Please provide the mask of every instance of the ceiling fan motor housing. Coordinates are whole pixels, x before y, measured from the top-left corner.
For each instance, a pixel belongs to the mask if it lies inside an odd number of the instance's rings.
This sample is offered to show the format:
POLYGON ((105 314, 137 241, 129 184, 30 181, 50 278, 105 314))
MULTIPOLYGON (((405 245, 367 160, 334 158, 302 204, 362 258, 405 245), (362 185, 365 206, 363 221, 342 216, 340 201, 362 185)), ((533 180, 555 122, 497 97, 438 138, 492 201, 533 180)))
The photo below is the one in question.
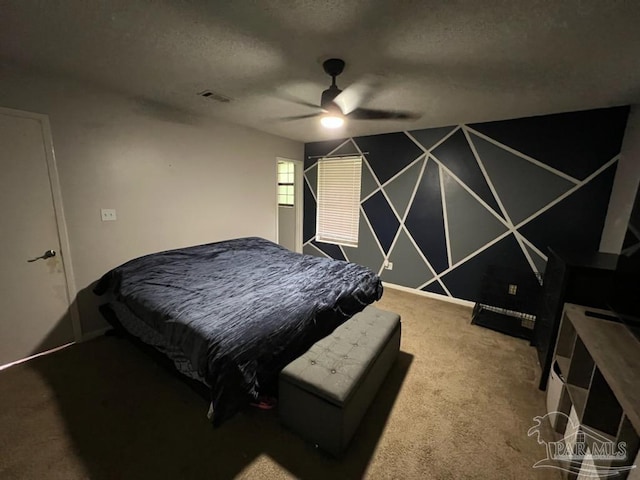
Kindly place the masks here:
POLYGON ((343 91, 336 86, 335 77, 341 74, 345 66, 345 62, 341 59, 336 58, 332 58, 323 62, 323 68, 325 72, 332 77, 332 85, 322 93, 321 102, 321 107, 329 112, 341 114, 340 108, 332 101, 343 91))
POLYGON ((332 58, 323 62, 323 68, 325 72, 329 75, 333 77, 337 76, 341 74, 345 66, 345 62, 341 59, 336 58, 332 58))
POLYGON ((338 109, 339 111, 339 108, 333 101, 341 91, 337 86, 333 85, 324 91, 323 91, 321 99, 321 107, 325 110, 330 111, 338 109))

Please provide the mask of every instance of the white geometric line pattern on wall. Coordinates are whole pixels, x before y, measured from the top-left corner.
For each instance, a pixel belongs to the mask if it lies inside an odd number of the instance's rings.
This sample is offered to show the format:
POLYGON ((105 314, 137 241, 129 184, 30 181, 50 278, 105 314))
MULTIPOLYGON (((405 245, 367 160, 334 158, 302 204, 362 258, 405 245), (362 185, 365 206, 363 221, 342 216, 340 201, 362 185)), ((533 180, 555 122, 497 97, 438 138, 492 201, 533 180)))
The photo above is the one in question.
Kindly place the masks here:
POLYGON ((451 136, 460 127, 456 126, 449 126, 447 127, 434 128, 423 130, 416 130, 408 132, 405 132, 413 142, 426 152, 436 148, 441 143, 451 136))
POLYGON ((358 152, 362 157, 363 161, 363 165, 366 165, 366 170, 368 173, 368 178, 373 179, 374 183, 375 184, 371 186, 375 189, 366 196, 364 194, 361 198, 361 204, 366 200, 375 194, 381 187, 380 183, 378 179, 370 165, 368 160, 360 148, 354 140, 350 139, 353 145, 354 145, 358 152))
MULTIPOLYGON (((463 131, 470 146, 473 154, 481 170, 490 189, 491 190, 506 221, 510 231, 516 233, 515 228, 510 213, 505 207, 501 197, 495 187, 492 178, 488 173, 475 144, 472 140, 469 130, 465 125, 463 131)), ((534 273, 538 272, 539 267, 533 260, 529 253, 528 249, 524 246, 521 235, 515 234, 514 236, 518 244, 531 268, 534 273)), ((485 159, 491 158, 488 154, 485 159)))
MULTIPOLYGON (((432 272, 434 276, 434 281, 438 282, 441 286, 446 293, 447 291, 447 295, 451 296, 445 284, 441 280, 441 275, 437 274, 437 273, 431 264, 423 253, 418 246, 413 237, 407 229, 403 227, 408 238, 418 253, 419 253, 420 257, 423 261, 429 268, 432 272)), ((422 288, 426 285, 434 282, 428 281, 417 288, 422 288)))
POLYGON ((430 152, 438 147, 456 133, 462 126, 458 125, 449 132, 438 141, 430 147, 428 149, 424 146, 413 136, 411 132, 407 131, 404 132, 406 136, 410 139, 420 148, 426 153, 432 153, 430 152))
MULTIPOLYGON (((440 279, 449 273, 462 265, 471 259, 475 257, 499 242, 510 235, 513 232, 507 231, 501 235, 496 238, 479 249, 473 252, 437 275, 435 279, 440 279)), ((433 282, 431 280, 420 287, 422 288, 433 282)))
POLYGON ((487 176, 495 187, 496 195, 506 207, 504 212, 516 224, 546 205, 581 182, 573 183, 547 169, 541 168, 536 164, 505 150, 490 142, 470 134, 468 138, 469 142, 477 156, 478 161, 488 173, 487 176))
MULTIPOLYGON (((513 240, 508 240, 512 252, 522 251, 522 266, 528 264, 532 272, 539 272, 544 268, 547 256, 529 239, 520 230, 591 183, 617 162, 618 154, 583 179, 579 180, 544 163, 497 141, 467 125, 459 125, 424 133, 403 132, 424 153, 408 163, 405 151, 402 169, 390 176, 390 166, 380 168, 386 169, 385 182, 380 182, 375 170, 364 154, 363 168, 367 169, 377 187, 361 199, 361 221, 367 228, 371 245, 375 250, 368 262, 385 282, 416 289, 428 289, 432 292, 442 291, 451 297, 451 291, 459 292, 460 274, 450 278, 445 276, 500 243, 499 250, 492 249, 486 260, 474 261, 471 271, 476 272, 483 263, 496 256, 507 244, 500 242, 513 234, 513 240), (417 201, 416 195, 430 161, 437 165, 438 175, 434 172, 428 184, 430 189, 437 188, 444 220, 441 233, 446 244, 446 252, 438 272, 415 240, 413 231, 405 225, 410 211, 417 201), (447 165, 431 152, 445 143, 458 132, 454 143, 461 145, 464 138, 473 157, 467 154, 468 166, 475 161, 486 184, 485 190, 493 195, 495 202, 493 208, 449 167, 460 168, 451 163, 453 142, 447 146, 447 165), (383 193, 375 198, 375 205, 382 207, 386 201, 387 213, 362 207, 363 203, 376 196, 378 192, 383 193), (534 193, 523 199, 516 198, 519 191, 527 191, 527 187, 534 193), (394 262, 394 270, 384 270, 384 261, 394 262), (418 139, 420 134, 433 145, 422 145, 418 139), (455 290, 446 286, 449 281, 457 281, 455 290), (388 229, 381 238, 375 229, 388 229), (529 179, 532 185, 517 186, 529 179), (391 223, 394 216, 399 223, 398 227, 391 223), (423 283, 417 285, 422 275, 423 283), (436 283, 443 288, 433 288, 436 283), (404 187, 412 193, 403 192, 404 187), (373 214, 374 222, 368 217, 373 214), (388 250, 386 254, 382 242, 388 250)), ((345 247, 342 252, 350 261, 363 262, 361 255, 345 247)), ((432 228, 435 224, 420 226, 416 219, 430 219, 432 214, 427 213, 412 220, 412 228, 432 228)), ((357 139, 348 139, 333 150, 346 149, 349 141, 361 152, 357 139)), ((538 222, 533 228, 526 231, 538 236, 545 224, 538 222)), ((421 192, 420 203, 433 197, 421 192)), ((552 216, 568 210, 561 206, 552 216)), ((381 159, 379 151, 376 165, 380 166, 381 159)), ((471 179, 471 183, 480 185, 477 180, 471 179)), ((583 200, 573 200, 570 206, 583 200)), ((542 222, 547 222, 547 214, 542 222)))
POLYGON ((510 228, 513 228, 513 224, 511 218, 500 197, 497 192, 492 180, 488 174, 484 164, 481 159, 474 144, 471 139, 467 128, 463 125, 462 130, 465 136, 466 140, 470 147, 473 155, 480 168, 481 171, 501 211, 502 215, 510 228))
MULTIPOLYGON (((409 164, 383 183, 379 182, 368 161, 366 162, 368 167, 371 168, 372 174, 379 186, 377 189, 368 196, 361 200, 361 209, 377 240, 378 237, 367 216, 365 211, 362 207, 362 204, 379 192, 382 194, 388 205, 399 223, 398 228, 394 234, 391 245, 389 247, 389 253, 391 248, 396 240, 403 224, 403 218, 405 217, 408 210, 408 205, 402 215, 399 214, 394 204, 390 199, 389 196, 383 187, 389 185, 408 171, 412 166, 418 162, 420 162, 424 155, 420 154, 417 158, 409 163, 409 164)), ((384 261, 388 260, 388 253, 385 253, 384 249, 378 241, 384 256, 384 261)), ((384 263, 383 262, 378 273, 379 275, 384 267, 384 263)), ((354 145, 360 150, 358 143, 354 141, 354 145)), ((367 156, 363 154, 363 159, 367 156)), ((418 183, 416 182, 416 188, 418 183)))
MULTIPOLYGON (((534 271, 538 272, 542 272, 546 264, 547 258, 546 256, 542 256, 538 254, 537 249, 532 247, 532 245, 519 233, 521 232, 516 232, 516 236, 522 248, 527 251, 527 260, 535 266, 534 271)), ((542 280, 542 278, 539 279, 542 280)))
POLYGON ((615 163, 616 163, 619 158, 617 154, 614 158, 607 162, 600 168, 566 192, 552 201, 542 208, 515 226, 516 229, 519 229, 556 205, 566 198, 572 195, 577 191, 588 184, 615 163))
POLYGON ((493 209, 470 187, 461 179, 453 172, 449 169, 436 157, 431 153, 430 156, 440 167, 441 171, 443 171, 458 183, 472 196, 497 219, 503 223, 508 227, 510 226, 505 219, 493 209))
POLYGON ((305 243, 303 247, 303 253, 308 255, 321 256, 328 258, 331 258, 326 253, 319 249, 309 241, 309 242, 305 243))
POLYGON ((353 143, 356 147, 358 151, 367 161, 367 165, 374 180, 376 184, 376 189, 365 196, 363 196, 363 201, 366 200, 375 194, 383 187, 390 183, 399 176, 403 174, 411 165, 420 159, 424 155, 419 154, 414 160, 410 161, 407 165, 390 177, 386 182, 380 182, 380 181, 375 173, 373 168, 367 157, 367 155, 363 153, 358 144, 356 139, 352 139, 353 143))
MULTIPOLYGON (((411 204, 424 170, 425 164, 423 155, 420 155, 418 158, 386 182, 385 186, 389 185, 413 168, 419 166, 420 170, 415 180, 408 203, 411 204)), ((384 256, 377 274, 382 275, 384 268, 384 261, 389 260, 394 248, 396 242, 401 233, 402 229, 398 229, 388 255, 384 255, 383 250, 376 236, 364 209, 361 206, 361 213, 362 217, 365 221, 372 238, 374 239, 379 250, 384 256)), ((424 256, 409 233, 404 231, 407 236, 422 261, 430 273, 430 278, 435 276, 435 271, 424 256)), ((408 208, 406 208, 402 216, 400 216, 389 199, 387 195, 384 196, 402 225, 408 213, 408 208)), ((350 261, 349 254, 355 249, 348 247, 341 250, 346 259, 350 261)), ((314 249, 309 253, 314 253, 318 252, 323 256, 328 256, 312 244, 310 239, 305 245, 311 245, 314 249)), ((361 204, 378 191, 382 190, 379 183, 378 189, 362 200, 361 204)), ((308 173, 314 171, 312 166, 305 171, 308 173)), ((364 162, 366 164, 366 156, 363 156, 364 162)), ((314 191, 312 184, 309 186, 314 191)), ((309 177, 306 181, 309 182, 309 177)))
POLYGON ((628 232, 627 237, 631 237, 631 238, 635 237, 636 241, 635 243, 631 242, 628 246, 626 246, 622 249, 621 254, 628 256, 637 255, 640 250, 640 230, 636 229, 633 225, 629 224, 628 227, 628 232), (633 237, 630 236, 633 235, 633 237))
MULTIPOLYGON (((508 231, 502 234, 498 237, 454 264, 447 269, 437 274, 435 278, 418 287, 421 289, 444 276, 450 272, 489 248, 510 234, 513 233, 530 265, 534 273, 541 273, 539 266, 546 262, 546 257, 530 242, 517 229, 522 227, 550 208, 588 184, 618 160, 617 156, 608 162, 591 175, 560 197, 515 227, 511 227, 508 231), (538 255, 539 260, 536 262, 529 252, 527 247, 531 248, 538 255)), ((489 211, 493 213, 493 210, 484 204, 483 206, 489 211)), ((481 204, 483 203, 477 198, 481 204)), ((462 185, 458 178, 459 183, 462 185)))
MULTIPOLYGON (((541 267, 544 267, 540 261, 536 262, 534 258, 525 244, 523 235, 515 229, 510 231, 514 232, 514 236, 528 263, 534 273, 541 273, 541 267)), ((542 276, 540 276, 540 281, 542 281, 542 276)))
POLYGON ((376 193, 380 186, 367 160, 363 156, 361 179, 361 202, 367 199, 371 196, 376 193))
MULTIPOLYGON (((453 264, 450 259, 449 267, 438 275, 422 253, 409 232, 405 230, 408 237, 424 262, 435 277, 422 284, 420 288, 437 281, 441 284, 444 290, 448 292, 446 285, 439 279, 445 274, 474 256, 473 254, 464 256, 463 260, 453 264)), ((502 223, 507 223, 497 214, 463 182, 457 177, 434 157, 430 156, 432 160, 437 163, 441 172, 445 172, 454 179, 489 212, 502 223)), ((422 155, 383 184, 380 184, 374 174, 379 187, 367 197, 363 199, 363 202, 379 191, 384 192, 383 186, 388 185, 408 170, 417 162, 421 160, 422 155)), ((391 253, 404 225, 408 211, 408 207, 402 217, 398 213, 387 195, 384 195, 392 210, 400 222, 401 227, 397 231, 393 242, 389 251, 391 253)), ((383 262, 378 271, 379 276, 383 273, 384 267, 384 261, 389 260, 389 255, 385 255, 373 228, 365 212, 361 206, 361 212, 374 238, 379 249, 383 254, 383 262)), ((504 234, 477 249, 474 253, 478 253, 489 247, 505 236, 504 234)), ((451 135, 462 127, 452 129, 442 140, 434 144, 433 148, 437 147, 451 135)), ((412 201, 423 173, 426 161, 414 187, 411 200, 412 201)), ((444 189, 442 189, 440 194, 445 197, 444 189)), ((445 229, 448 229, 448 224, 445 222, 445 229)), ((441 188, 442 188, 442 174, 441 176, 441 188)), ((344 142, 341 146, 345 145, 348 142, 344 142)), ((322 256, 327 256, 323 251, 322 256)), ((366 156, 363 156, 366 163, 366 156)), ((357 146, 357 142, 353 143, 357 146)))
POLYGON ((448 266, 450 267, 454 263, 452 258, 451 241, 448 217, 448 213, 447 204, 444 185, 444 175, 447 173, 441 164, 438 166, 439 176, 439 182, 440 194, 442 205, 444 224, 445 241, 446 245, 448 266))
POLYGON ((478 137, 479 137, 512 154, 520 157, 525 160, 558 176, 563 178, 568 181, 576 184, 581 181, 536 159, 535 159, 492 138, 476 130, 469 126, 465 125, 464 127, 466 131, 471 133, 478 137))
MULTIPOLYGON (((376 271, 382 266, 384 259, 384 255, 378 241, 362 208, 360 206, 359 240, 358 247, 339 247, 346 260, 364 265, 376 271)), ((314 245, 315 237, 314 236, 303 245, 303 252, 311 255, 330 256, 314 245), (313 249, 308 251, 304 250, 307 246, 313 249)))
POLYGON ((521 235, 521 239, 523 243, 529 249, 542 259, 545 264, 548 260, 548 256, 546 255, 542 252, 531 242, 525 237, 520 234, 521 235))
POLYGON ((422 154, 417 160, 413 162, 382 186, 382 188, 402 218, 403 219, 410 204, 413 192, 420 178, 424 157, 422 154))
POLYGON ((336 156, 347 155, 362 154, 362 153, 353 140, 354 139, 349 138, 344 142, 333 150, 328 153, 328 156, 336 156))
MULTIPOLYGON (((403 230, 406 235, 421 259, 435 277, 436 276, 436 272, 407 229, 406 230, 405 223, 409 210, 408 206, 400 222, 400 226, 392 243, 388 255, 385 256, 384 260, 387 261, 392 260, 391 255, 394 250, 395 245, 403 230)), ((413 203, 417 190, 425 170, 427 161, 417 160, 422 161, 422 165, 416 181, 409 201, 409 206, 413 203)), ((382 269, 377 273, 381 275, 383 270, 382 269)))
MULTIPOLYGON (((424 158, 424 154, 421 154, 414 160, 405 167, 390 178, 385 182, 381 184, 373 172, 373 170, 367 160, 367 165, 377 185, 376 189, 372 191, 364 197, 363 196, 362 201, 365 201, 386 187, 397 179, 413 166, 424 158)), ((366 160, 366 156, 362 157, 366 160)))
MULTIPOLYGON (((421 289, 437 281, 441 284, 447 292, 446 285, 440 280, 443 276, 458 267, 504 238, 510 233, 517 233, 515 236, 532 268, 532 272, 537 272, 540 262, 534 262, 528 250, 520 240, 524 238, 517 230, 557 203, 588 183, 617 160, 617 157, 606 164, 583 181, 579 182, 574 188, 562 195, 516 226, 510 225, 493 210, 464 183, 434 157, 430 155, 431 159, 439 164, 440 171, 444 172, 454 180, 468 192, 471 196, 475 198, 480 205, 508 228, 508 231, 506 231, 476 250, 456 262, 451 262, 448 268, 438 274, 433 269, 427 259, 422 253, 409 232, 405 230, 406 233, 413 245, 420 254, 420 257, 433 273, 433 277, 417 288, 421 289)), ((401 227, 396 234, 394 241, 391 246, 389 255, 385 255, 383 250, 367 216, 365 211, 361 208, 361 214, 365 220, 380 252, 383 257, 382 264, 377 273, 381 276, 384 270, 384 261, 388 260, 390 255, 394 248, 394 245, 402 229, 404 229, 404 223, 408 209, 406 211, 404 216, 400 217, 391 203, 388 197, 385 196, 395 214, 401 222, 401 227)), ((413 165, 421 159, 419 158, 393 177, 383 185, 389 184, 413 165)), ((425 162, 412 194, 412 201, 421 177, 424 172, 425 162)), ((445 196, 441 174, 441 195, 445 196)), ((314 251, 318 252, 323 256, 329 256, 314 247, 314 251)), ((534 249, 537 248, 528 241, 527 245, 534 249)), ((371 194, 384 190, 380 186, 379 189, 371 194)), ((343 250, 346 259, 347 257, 347 251, 343 250)), ((445 228, 448 228, 448 223, 445 223, 445 228)), ((497 194, 495 198, 500 198, 497 194)), ((445 217, 449 214, 446 212, 445 217)), ((448 232, 446 237, 449 238, 448 232)))
POLYGON ((309 188, 314 199, 317 203, 317 191, 316 193, 317 185, 317 163, 311 167, 304 171, 304 177, 305 181, 309 187, 309 188))
MULTIPOLYGON (((511 226, 508 232, 506 232, 460 261, 454 264, 448 269, 440 273, 437 277, 438 279, 453 270, 499 241, 510 233, 514 233, 514 236, 518 242, 534 273, 539 272, 536 261, 534 262, 524 244, 525 237, 516 230, 524 226, 532 220, 575 192, 586 185, 617 161, 618 156, 608 162, 591 175, 584 180, 580 182, 564 194, 557 198, 523 221, 516 226, 511 226)), ((485 204, 480 198, 476 196, 476 200, 491 213, 495 214, 492 209, 485 204)), ((453 177, 464 187, 464 183, 449 172, 448 173, 453 177)), ((467 191, 473 195, 472 191, 467 186, 467 191)), ((499 216, 495 217, 504 222, 499 216)), ((528 243, 531 247, 536 248, 532 244, 528 243)))
POLYGON ((394 269, 390 270, 382 270, 380 274, 382 281, 394 284, 406 283, 408 287, 415 288, 424 283, 432 279, 435 275, 433 271, 423 260, 419 251, 409 238, 404 228, 400 228, 394 244, 391 248, 388 257, 394 263, 394 269), (400 255, 394 256, 397 250, 401 251, 400 255))
POLYGON ((447 211, 446 215, 451 249, 451 265, 459 263, 461 259, 467 257, 506 232, 510 230, 506 224, 491 214, 489 209, 475 198, 454 179, 445 172, 441 177, 447 211), (468 235, 469 230, 474 231, 474 235, 468 235))
MULTIPOLYGON (((421 260, 428 268, 432 275, 432 277, 424 283, 415 288, 420 289, 427 285, 431 284, 435 282, 440 284, 443 289, 450 296, 448 290, 440 278, 441 276, 434 269, 409 232, 404 225, 399 230, 397 238, 403 233, 405 234, 410 243, 413 247, 421 260)), ((393 261, 390 255, 384 259, 393 261)), ((390 252, 394 250, 395 244, 391 246, 390 252)), ((382 269, 379 274, 379 275, 383 273, 382 269)))
MULTIPOLYGON (((411 204, 415 196, 416 191, 420 182, 425 169, 426 163, 421 157, 407 167, 408 168, 417 163, 422 162, 416 181, 412 189, 412 192, 409 201, 409 203, 403 215, 400 219, 400 224, 401 226, 398 230, 392 242, 390 247, 389 254, 385 255, 384 261, 390 260, 389 259, 391 252, 394 248, 399 235, 404 225, 408 212, 408 208, 411 204)), ((388 182, 393 182, 393 180, 398 177, 394 177, 388 182)), ((421 250, 416 246, 417 251, 421 250)))
POLYGON ((384 252, 361 205, 360 210, 360 226, 359 224, 360 236, 357 248, 351 247, 343 247, 346 253, 351 261, 370 267, 374 272, 378 272, 382 266, 384 261, 384 252))
POLYGON ((339 245, 339 249, 341 250, 342 254, 347 262, 349 262, 350 261, 342 245, 339 245))

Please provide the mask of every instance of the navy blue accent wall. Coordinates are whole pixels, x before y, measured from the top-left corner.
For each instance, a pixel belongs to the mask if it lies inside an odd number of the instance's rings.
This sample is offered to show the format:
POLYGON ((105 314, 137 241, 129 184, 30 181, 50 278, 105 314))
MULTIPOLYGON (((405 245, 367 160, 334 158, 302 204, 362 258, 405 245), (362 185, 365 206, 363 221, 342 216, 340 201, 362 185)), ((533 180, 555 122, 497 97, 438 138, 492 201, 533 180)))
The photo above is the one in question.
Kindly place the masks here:
POLYGON ((402 132, 396 133, 359 137, 354 138, 354 142, 359 146, 361 152, 368 152, 367 157, 367 161, 372 168, 380 183, 384 183, 422 154, 422 150, 402 132), (394 161, 388 161, 391 157, 394 161))
POLYGON ((542 160, 547 164, 579 179, 584 179, 619 153, 628 115, 627 107, 567 113, 469 125, 473 128, 513 148, 534 158, 542 160))
POLYGON ((419 248, 429 260, 432 268, 438 273, 448 268, 446 237, 440 183, 439 167, 434 161, 428 161, 420 183, 417 189, 406 219, 405 225, 419 248))
POLYGON ((388 253, 391 245, 397 233, 400 223, 381 191, 379 191, 362 203, 363 210, 367 216, 384 252, 388 253))
POLYGON ((325 253, 329 256, 336 259, 341 260, 347 260, 339 247, 339 246, 323 242, 318 242, 312 241, 311 243, 317 248, 325 253))
POLYGON ((616 166, 612 165, 573 194, 558 203, 519 229, 519 232, 541 250, 545 250, 549 245, 553 245, 558 251, 573 251, 577 249, 597 252, 607 211, 608 203, 612 188, 616 166))
MULTIPOLYGON (((472 301, 478 301, 483 275, 489 266, 514 267, 534 275, 545 265, 548 247, 596 252, 599 244, 629 110, 627 106, 527 118, 402 132, 305 144, 306 183, 315 178, 317 158, 308 158, 356 149, 365 152, 363 170, 376 182, 361 200, 360 245, 356 248, 316 244, 305 251, 367 264, 381 274, 385 259, 399 266, 393 272, 394 283, 472 301), (420 276, 409 270, 420 269, 420 276), (528 197, 518 199, 519 192, 528 197), (416 287, 416 280, 425 282, 416 287)), ((313 190, 305 184, 304 242, 309 243, 314 239, 316 205, 313 190)))
POLYGON ((489 187, 462 129, 459 129, 450 136, 432 151, 433 156, 436 158, 465 184, 469 187, 496 212, 500 212, 500 209, 489 187))

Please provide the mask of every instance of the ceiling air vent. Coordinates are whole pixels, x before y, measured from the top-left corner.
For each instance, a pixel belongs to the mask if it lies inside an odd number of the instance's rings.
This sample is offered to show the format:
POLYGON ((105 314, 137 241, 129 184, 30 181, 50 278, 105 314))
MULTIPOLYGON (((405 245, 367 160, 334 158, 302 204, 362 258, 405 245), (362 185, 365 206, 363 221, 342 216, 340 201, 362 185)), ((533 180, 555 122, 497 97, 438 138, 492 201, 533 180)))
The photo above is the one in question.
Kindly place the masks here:
POLYGON ((205 90, 203 91, 198 93, 198 95, 208 99, 210 100, 214 100, 223 103, 228 103, 232 101, 232 99, 231 98, 218 93, 214 92, 210 90, 205 90))

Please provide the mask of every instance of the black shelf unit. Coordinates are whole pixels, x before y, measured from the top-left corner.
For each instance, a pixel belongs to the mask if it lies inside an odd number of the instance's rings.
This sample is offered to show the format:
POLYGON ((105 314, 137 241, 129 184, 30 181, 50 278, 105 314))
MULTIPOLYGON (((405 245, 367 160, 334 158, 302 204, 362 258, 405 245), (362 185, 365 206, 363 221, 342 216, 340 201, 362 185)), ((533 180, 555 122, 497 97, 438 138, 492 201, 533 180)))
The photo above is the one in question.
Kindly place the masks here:
POLYGON ((532 343, 536 348, 540 365, 542 371, 539 386, 540 390, 545 390, 553 359, 553 354, 565 302, 597 308, 607 308, 607 294, 618 259, 618 255, 595 252, 560 252, 550 248, 543 281, 543 292, 541 297, 534 327, 532 343))

